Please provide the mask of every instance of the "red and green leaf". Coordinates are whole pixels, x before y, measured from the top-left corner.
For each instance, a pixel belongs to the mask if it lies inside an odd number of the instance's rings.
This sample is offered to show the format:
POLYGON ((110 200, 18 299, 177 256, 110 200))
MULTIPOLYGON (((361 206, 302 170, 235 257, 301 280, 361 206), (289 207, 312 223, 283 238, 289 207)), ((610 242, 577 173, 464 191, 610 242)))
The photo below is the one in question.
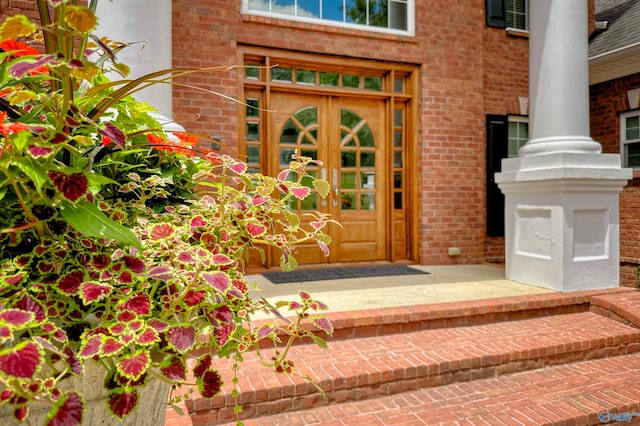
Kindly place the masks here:
POLYGON ((256 335, 256 339, 259 340, 263 339, 273 334, 275 330, 276 329, 272 326, 268 325, 263 325, 263 326, 259 328, 257 333, 256 335))
POLYGON ((313 320, 313 324, 321 330, 328 334, 332 334, 334 329, 332 324, 330 320, 325 317, 318 317, 313 320))
POLYGON ((130 310, 140 315, 149 314, 151 307, 151 302, 149 298, 146 294, 137 294, 128 299, 125 303, 121 305, 121 309, 126 310, 130 310))
POLYGON ((29 413, 29 408, 27 407, 19 407, 14 410, 13 414, 16 419, 20 422, 24 421, 28 415, 29 413))
POLYGON ((200 227, 207 226, 208 222, 201 216, 195 216, 191 221, 191 227, 200 227))
POLYGON ((63 196, 63 197, 72 202, 75 202, 88 192, 88 180, 83 173, 74 173, 70 175, 61 172, 49 170, 48 175, 53 184, 63 196))
POLYGON ((16 309, 6 309, 0 312, 0 322, 3 322, 8 325, 14 327, 19 327, 27 325, 35 319, 35 314, 24 310, 16 309))
POLYGON ((226 323, 222 323, 219 327, 214 330, 214 335, 216 339, 217 344, 221 347, 225 345, 235 330, 235 326, 231 324, 226 323))
POLYGON ((234 162, 236 163, 232 163, 228 164, 229 168, 238 174, 242 174, 246 172, 247 168, 247 167, 246 163, 238 162, 234 162))
POLYGON ((187 263, 194 263, 198 260, 196 258, 191 252, 187 251, 182 251, 177 255, 176 259, 180 262, 187 263))
POLYGON ((105 356, 109 356, 114 355, 120 351, 123 347, 123 344, 118 340, 112 337, 106 337, 102 346, 102 354, 105 356))
POLYGON ((177 350, 178 352, 183 353, 187 351, 195 344, 196 338, 196 331, 194 327, 190 326, 179 326, 169 328, 168 335, 170 346, 177 350))
POLYGON ((189 290, 186 294, 183 300, 186 305, 190 307, 195 306, 202 302, 205 298, 207 294, 205 291, 199 291, 189 290))
POLYGON ((126 267, 131 271, 138 275, 144 273, 146 269, 145 263, 141 259, 131 256, 126 256, 121 259, 124 261, 126 267))
POLYGON ((251 223, 247 225, 247 229, 253 238, 254 237, 259 237, 263 235, 267 232, 267 228, 265 226, 251 223))
POLYGON ((77 392, 70 392, 57 400, 53 409, 48 413, 46 423, 47 426, 73 426, 82 425, 84 400, 77 392))
POLYGON ((129 356, 120 358, 120 359, 116 365, 116 367, 120 374, 133 380, 139 379, 146 371, 151 361, 149 354, 143 350, 138 350, 137 352, 129 356))
POLYGON ((64 276, 58 281, 57 286, 58 290, 65 294, 70 295, 77 295, 84 280, 84 271, 77 270, 69 273, 64 276))
POLYGON ((193 371, 193 373, 196 378, 200 378, 204 375, 206 371, 210 369, 211 365, 212 359, 210 355, 205 355, 203 358, 199 359, 193 371))
POLYGON ((228 275, 223 272, 217 272, 215 273, 202 273, 202 278, 208 283, 216 289, 224 293, 229 288, 231 281, 228 275))
POLYGON ((221 254, 218 254, 214 255, 214 263, 217 265, 228 265, 232 263, 233 263, 233 259, 225 255, 221 254))
POLYGON ((303 199, 307 197, 310 193, 310 189, 307 187, 294 187, 290 188, 291 193, 297 198, 299 199, 303 199))
POLYGON ((98 282, 89 281, 82 283, 80 290, 80 297, 85 305, 87 305, 91 303, 102 299, 109 295, 112 289, 110 285, 98 282))
POLYGON ((161 341, 158 332, 153 328, 147 325, 142 331, 142 332, 138 334, 137 339, 137 343, 141 345, 149 345, 161 341))
POLYGON ((186 367, 180 359, 176 358, 172 358, 171 362, 168 366, 161 368, 161 371, 164 376, 171 380, 183 381, 186 380, 186 367))
POLYGON ((174 234, 175 229, 172 225, 168 224, 160 224, 154 226, 151 230, 150 235, 150 239, 155 241, 170 237, 174 234))
POLYGON ((165 331, 168 327, 167 323, 163 321, 155 319, 152 319, 147 322, 150 326, 154 328, 156 331, 161 332, 165 331))
POLYGON ((223 383, 222 378, 218 372, 214 370, 208 369, 204 373, 201 377, 197 379, 197 384, 200 395, 204 398, 210 399, 213 398, 219 394, 222 388, 223 383))
POLYGON ((128 390, 121 388, 112 391, 109 395, 108 399, 109 406, 113 414, 120 419, 122 419, 136 408, 138 401, 138 395, 135 389, 133 390, 128 390))
POLYGON ((84 369, 84 365, 78 357, 75 352, 68 347, 66 347, 63 352, 65 353, 67 363, 71 370, 74 374, 79 375, 83 373, 84 369))
POLYGON ((83 358, 90 358, 100 354, 102 347, 103 335, 99 334, 90 337, 86 340, 83 339, 78 355, 83 358))
POLYGON ((252 199, 252 203, 254 206, 258 206, 263 204, 271 199, 270 197, 266 196, 256 196, 252 199))
POLYGON ((39 369, 43 362, 44 355, 40 346, 33 342, 29 341, 22 341, 15 346, 0 351, 0 373, 6 376, 20 378, 33 378, 35 374, 39 369))
POLYGON ((9 286, 16 286, 22 282, 26 275, 22 273, 18 273, 13 275, 3 277, 3 281, 9 286))

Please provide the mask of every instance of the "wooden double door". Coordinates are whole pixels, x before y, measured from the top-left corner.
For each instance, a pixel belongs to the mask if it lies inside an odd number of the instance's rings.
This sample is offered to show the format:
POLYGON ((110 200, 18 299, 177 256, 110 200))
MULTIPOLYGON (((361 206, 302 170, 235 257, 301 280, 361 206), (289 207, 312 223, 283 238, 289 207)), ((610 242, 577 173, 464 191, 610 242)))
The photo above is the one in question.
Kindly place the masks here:
MULTIPOLYGON (((387 220, 389 210, 385 150, 385 101, 380 99, 293 93, 272 93, 270 104, 270 146, 268 152, 271 173, 287 168, 294 152, 319 160, 322 164, 308 168, 309 173, 328 181, 331 189, 329 196, 322 199, 316 193, 293 206, 304 217, 305 211, 319 211, 328 214, 341 225, 331 224, 328 231, 332 239, 330 246, 330 254, 327 258, 316 245, 301 246, 296 256, 299 264, 369 261, 387 259, 389 224, 387 220)), ((274 265, 279 260, 273 259, 274 265)))

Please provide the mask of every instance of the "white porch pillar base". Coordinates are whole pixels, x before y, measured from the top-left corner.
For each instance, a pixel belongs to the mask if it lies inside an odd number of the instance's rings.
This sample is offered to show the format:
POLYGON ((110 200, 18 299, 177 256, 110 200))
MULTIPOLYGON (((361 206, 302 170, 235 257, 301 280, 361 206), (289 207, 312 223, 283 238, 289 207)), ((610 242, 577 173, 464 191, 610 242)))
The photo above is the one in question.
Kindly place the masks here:
POLYGON ((503 160, 501 173, 496 174, 496 181, 505 195, 505 242, 506 278, 512 280, 563 292, 610 288, 619 286, 619 193, 632 176, 631 169, 620 169, 620 156, 616 154, 599 154, 567 152, 556 152, 503 160))

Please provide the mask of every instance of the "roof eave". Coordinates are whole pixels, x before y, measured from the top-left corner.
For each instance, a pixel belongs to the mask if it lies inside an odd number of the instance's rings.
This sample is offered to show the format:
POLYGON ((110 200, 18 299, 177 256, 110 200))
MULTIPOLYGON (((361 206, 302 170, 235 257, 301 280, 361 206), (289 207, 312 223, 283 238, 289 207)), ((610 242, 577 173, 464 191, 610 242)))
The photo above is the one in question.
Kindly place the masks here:
POLYGON ((612 80, 633 74, 640 73, 640 42, 628 46, 595 56, 589 58, 589 84, 591 85, 612 80))

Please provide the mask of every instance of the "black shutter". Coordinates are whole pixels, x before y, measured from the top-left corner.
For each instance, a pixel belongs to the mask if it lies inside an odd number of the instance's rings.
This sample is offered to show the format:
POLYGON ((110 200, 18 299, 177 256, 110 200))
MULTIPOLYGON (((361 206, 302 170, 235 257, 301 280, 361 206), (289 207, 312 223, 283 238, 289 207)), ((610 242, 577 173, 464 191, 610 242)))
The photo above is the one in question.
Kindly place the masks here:
POLYGON ((486 232, 488 237, 500 237, 504 236, 504 196, 495 182, 495 173, 501 171, 501 161, 508 156, 508 118, 504 115, 487 115, 486 128, 487 145, 486 156, 486 232))
POLYGON ((486 22, 487 26, 491 27, 502 28, 506 28, 506 23, 505 0, 485 0, 485 4, 486 22))

